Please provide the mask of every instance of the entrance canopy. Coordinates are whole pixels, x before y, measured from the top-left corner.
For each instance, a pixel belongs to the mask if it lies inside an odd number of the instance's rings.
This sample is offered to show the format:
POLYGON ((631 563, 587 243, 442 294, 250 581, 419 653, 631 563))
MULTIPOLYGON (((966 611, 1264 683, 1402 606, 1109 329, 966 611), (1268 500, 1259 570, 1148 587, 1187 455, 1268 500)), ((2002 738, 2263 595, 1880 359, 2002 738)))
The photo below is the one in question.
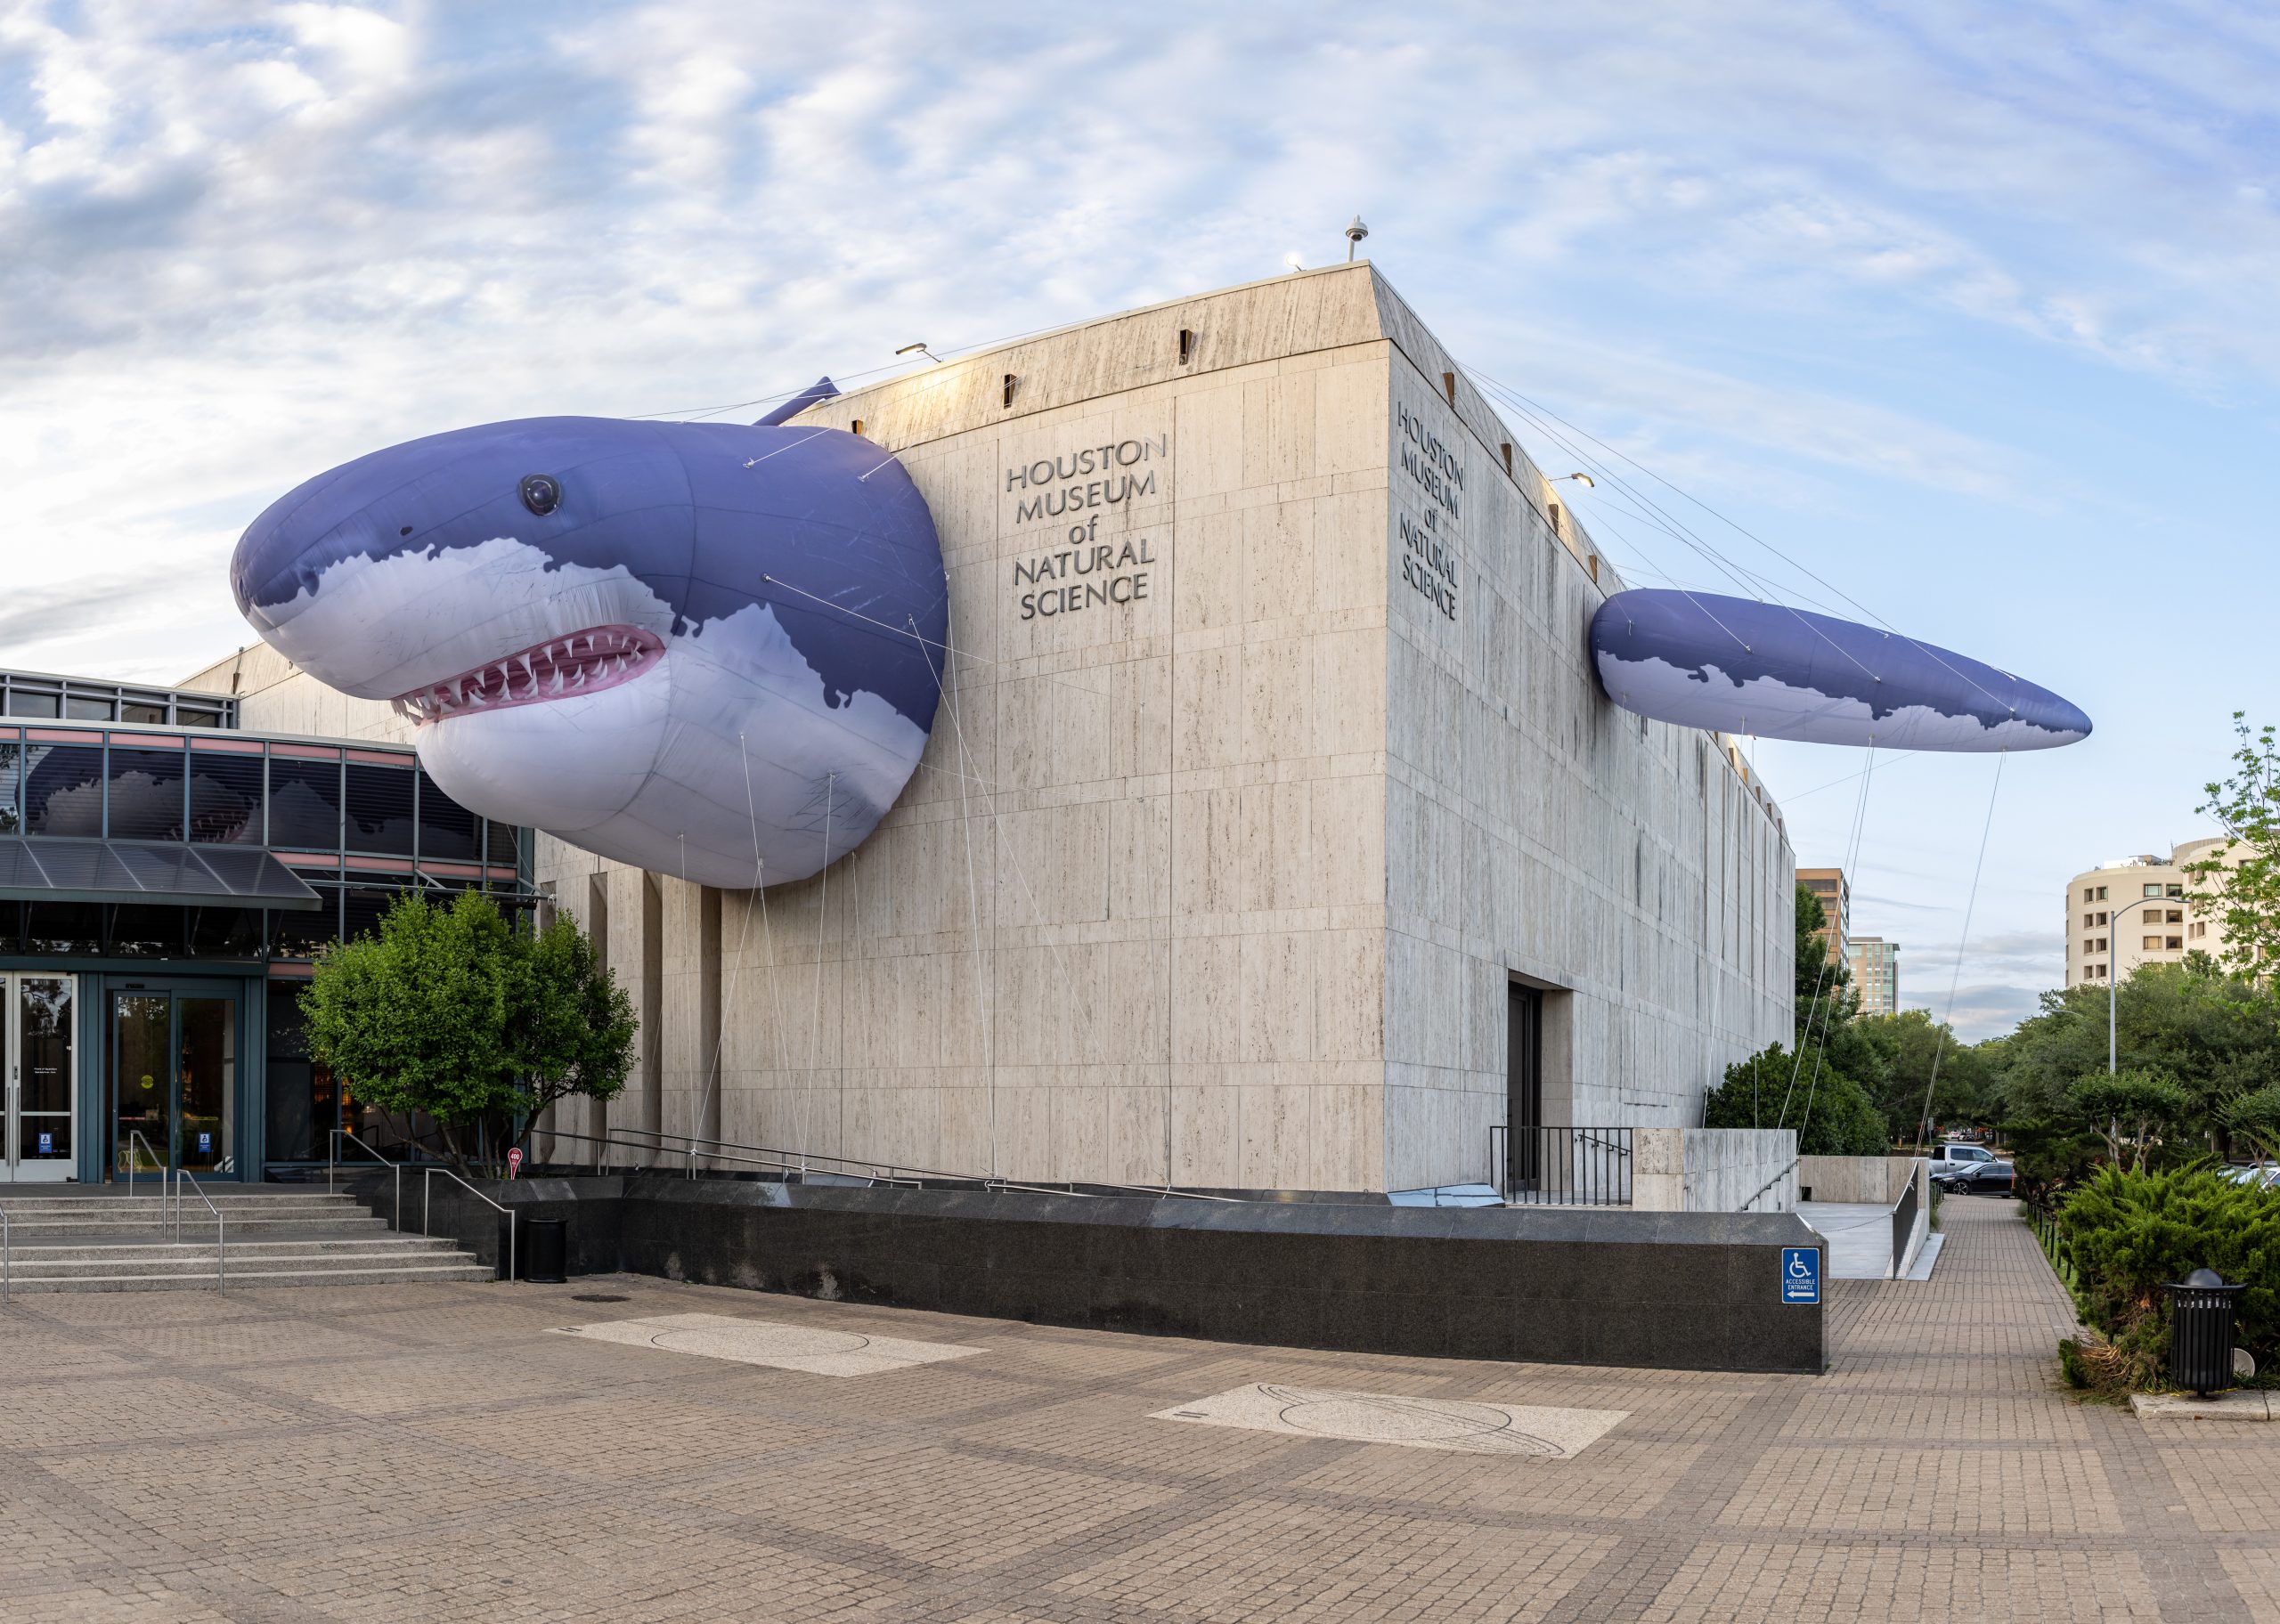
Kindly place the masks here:
POLYGON ((53 838, 0 837, 0 900, 96 903, 163 903, 191 906, 256 906, 273 909, 314 911, 327 905, 316 892, 266 851, 229 847, 53 838))

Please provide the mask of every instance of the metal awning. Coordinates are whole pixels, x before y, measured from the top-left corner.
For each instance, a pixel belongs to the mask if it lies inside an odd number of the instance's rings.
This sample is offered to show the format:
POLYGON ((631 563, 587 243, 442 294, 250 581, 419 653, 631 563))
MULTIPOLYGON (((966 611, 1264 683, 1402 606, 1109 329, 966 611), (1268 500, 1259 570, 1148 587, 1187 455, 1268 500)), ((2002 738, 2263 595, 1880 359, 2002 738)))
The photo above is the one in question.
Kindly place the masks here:
POLYGON ((320 896, 266 850, 221 846, 0 836, 0 900, 94 903, 144 903, 193 906, 239 906, 312 911, 325 905, 320 896))

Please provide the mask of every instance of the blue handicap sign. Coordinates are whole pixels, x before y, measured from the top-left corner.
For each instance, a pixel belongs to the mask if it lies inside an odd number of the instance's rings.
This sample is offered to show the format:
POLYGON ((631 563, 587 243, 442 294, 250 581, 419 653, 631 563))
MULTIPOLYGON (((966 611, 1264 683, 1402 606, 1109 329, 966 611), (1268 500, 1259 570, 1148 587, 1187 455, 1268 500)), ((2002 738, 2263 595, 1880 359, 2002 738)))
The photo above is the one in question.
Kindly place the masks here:
POLYGON ((212 1135, 210 1132, 200 1132, 198 1135, 198 1149, 200 1154, 210 1154, 212 1147, 212 1135))
POLYGON ((53 1135, 52 1132, 40 1132, 37 1137, 37 1151, 39 1155, 45 1156, 53 1154, 53 1135))
POLYGON ((1782 1247, 1781 1257, 1781 1301, 1786 1304, 1816 1305, 1820 1302, 1819 1248, 1808 1246, 1782 1247))

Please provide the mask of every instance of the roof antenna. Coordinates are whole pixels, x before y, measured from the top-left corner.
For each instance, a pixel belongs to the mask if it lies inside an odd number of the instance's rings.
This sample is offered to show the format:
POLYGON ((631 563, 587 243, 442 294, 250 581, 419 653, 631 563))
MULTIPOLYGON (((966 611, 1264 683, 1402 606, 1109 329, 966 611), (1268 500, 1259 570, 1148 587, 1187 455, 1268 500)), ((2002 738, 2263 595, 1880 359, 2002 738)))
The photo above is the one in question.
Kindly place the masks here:
POLYGON ((1369 231, 1357 213, 1344 231, 1348 242, 1348 263, 1353 262, 1360 242, 1369 235, 1369 231))

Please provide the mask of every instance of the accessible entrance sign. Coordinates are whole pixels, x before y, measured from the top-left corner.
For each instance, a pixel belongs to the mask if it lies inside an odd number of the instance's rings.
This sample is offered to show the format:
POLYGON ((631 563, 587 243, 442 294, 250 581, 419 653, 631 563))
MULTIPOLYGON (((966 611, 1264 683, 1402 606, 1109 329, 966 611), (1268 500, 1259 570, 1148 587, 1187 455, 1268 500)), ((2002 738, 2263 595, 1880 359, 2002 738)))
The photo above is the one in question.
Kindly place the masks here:
POLYGON ((1815 1246, 1782 1247, 1781 1259, 1781 1300, 1785 1304, 1814 1305, 1820 1302, 1820 1251, 1815 1246))

